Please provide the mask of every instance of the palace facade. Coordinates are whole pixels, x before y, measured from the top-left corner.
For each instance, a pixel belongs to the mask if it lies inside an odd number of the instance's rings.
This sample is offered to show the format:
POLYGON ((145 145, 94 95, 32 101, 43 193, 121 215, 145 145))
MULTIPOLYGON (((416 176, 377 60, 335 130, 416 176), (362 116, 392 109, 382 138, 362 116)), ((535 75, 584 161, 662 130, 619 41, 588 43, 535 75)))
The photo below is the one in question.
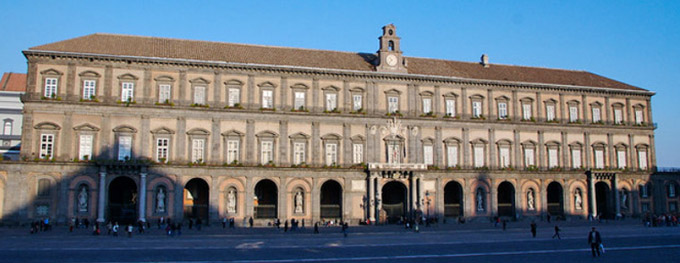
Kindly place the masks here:
POLYGON ((391 25, 384 26, 377 53, 355 53, 105 34, 95 34, 25 49, 28 66, 20 163, 2 163, 3 220, 18 221, 50 217, 62 223, 73 217, 121 221, 201 218, 208 223, 231 217, 239 224, 252 217, 257 225, 277 219, 303 219, 308 223, 324 220, 340 220, 352 222, 392 222, 415 215, 445 218, 487 219, 494 216, 532 218, 550 215, 568 218, 635 216, 647 212, 677 210, 677 182, 670 177, 653 183, 651 176, 655 168, 654 133, 651 110, 652 92, 588 72, 492 64, 485 54, 479 63, 461 62, 403 56, 396 28, 391 25))

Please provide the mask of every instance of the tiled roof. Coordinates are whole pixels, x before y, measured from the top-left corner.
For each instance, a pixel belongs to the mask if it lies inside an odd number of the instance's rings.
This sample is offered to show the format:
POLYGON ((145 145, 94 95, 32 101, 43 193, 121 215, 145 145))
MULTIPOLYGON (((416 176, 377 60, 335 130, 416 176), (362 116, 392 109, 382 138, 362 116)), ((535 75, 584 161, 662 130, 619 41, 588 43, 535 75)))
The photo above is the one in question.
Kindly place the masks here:
MULTIPOLYGON (((278 47, 163 38, 98 33, 34 47, 28 50, 52 51, 130 56, 217 61, 256 64, 309 67, 374 72, 376 67, 372 64, 377 55, 372 53, 357 53, 278 47)), ((408 74, 414 74, 488 80, 599 87, 628 90, 645 90, 640 88, 588 72, 556 69, 492 64, 488 67, 484 67, 478 63, 407 57, 408 74)))
POLYGON ((0 81, 0 91, 4 91, 25 92, 26 90, 26 84, 27 74, 19 73, 14 73, 8 72, 10 73, 4 73, 0 81))

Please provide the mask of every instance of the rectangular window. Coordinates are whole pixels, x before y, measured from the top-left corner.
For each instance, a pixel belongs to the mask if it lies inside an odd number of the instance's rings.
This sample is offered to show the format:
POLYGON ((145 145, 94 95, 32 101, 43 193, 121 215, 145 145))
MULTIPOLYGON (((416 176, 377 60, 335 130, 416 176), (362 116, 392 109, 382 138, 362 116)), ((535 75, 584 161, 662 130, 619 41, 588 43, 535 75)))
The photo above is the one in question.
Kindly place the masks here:
POLYGON ((549 168, 559 167, 558 166, 558 149, 554 148, 550 148, 552 149, 548 149, 548 162, 549 168))
POLYGON ((270 161, 273 162, 273 141, 262 141, 261 144, 261 164, 268 164, 270 161))
POLYGON ((271 90, 263 90, 262 93, 262 108, 268 109, 272 109, 273 107, 273 91, 271 90))
POLYGON ((677 202, 669 202, 669 212, 676 212, 678 210, 677 205, 678 207, 677 202))
POLYGON ((231 164, 232 163, 239 162, 240 158, 238 157, 240 156, 239 152, 240 148, 240 144, 239 140, 228 140, 227 143, 227 163, 231 164))
POLYGON ((427 145, 423 146, 423 159, 425 164, 428 165, 432 165, 434 164, 433 157, 433 146, 431 145, 427 145))
POLYGON ((43 134, 42 133, 41 138, 40 159, 47 158, 51 158, 53 155, 54 139, 54 135, 52 134, 43 134))
POLYGON ((79 160, 88 160, 92 159, 92 151, 93 135, 80 135, 79 146, 79 160))
POLYGON ((169 152, 169 138, 158 138, 156 141, 156 161, 159 162, 165 162, 168 160, 169 152))
POLYGON ((478 118, 482 116, 482 105, 481 101, 473 101, 472 104, 472 115, 474 118, 478 118))
POLYGON ((643 115, 643 111, 641 110, 635 110, 635 123, 638 124, 638 125, 643 123, 644 121, 643 115))
POLYGON ((549 121, 554 121, 555 119, 555 106, 551 104, 546 106, 546 120, 549 121))
POLYGON ((83 99, 85 100, 89 100, 93 99, 95 95, 96 85, 96 81, 94 80, 84 80, 83 83, 83 99))
POLYGON ((360 95, 356 94, 358 95, 353 95, 353 109, 354 111, 358 111, 363 108, 362 95, 360 95))
POLYGON ((605 165, 604 164, 604 151, 602 150, 596 150, 594 151, 595 155, 595 168, 600 169, 604 169, 605 165))
POLYGON ((121 101, 124 102, 133 101, 134 99, 134 83, 130 82, 124 82, 122 83, 121 96, 121 101))
POLYGON ((363 162, 363 144, 353 144, 353 163, 357 164, 363 162))
POLYGON ((600 108, 593 108, 593 123, 597 123, 601 121, 602 121, 602 117, 600 113, 600 108))
POLYGON ((205 140, 203 139, 192 139, 192 152, 191 161, 194 162, 203 162, 204 160, 205 144, 205 140))
POLYGON ((304 109, 305 105, 305 92, 295 92, 294 107, 295 110, 299 110, 304 109))
POLYGON ((45 97, 50 98, 56 97, 57 91, 58 78, 46 78, 45 80, 44 95, 45 97))
POLYGON ((387 147, 387 152, 388 156, 387 157, 388 163, 396 164, 400 163, 401 159, 400 147, 399 142, 388 142, 387 147))
POLYGON ((534 149, 530 148, 526 148, 525 150, 524 148, 525 162, 525 167, 528 167, 535 166, 535 158, 534 149))
POLYGON ((458 162, 458 146, 454 145, 450 146, 447 146, 447 163, 448 167, 455 167, 459 165, 458 162))
POLYGON ((337 144, 333 143, 329 143, 327 144, 326 145, 326 165, 330 166, 331 165, 336 165, 337 163, 337 144))
POLYGON ((501 119, 507 119, 508 115, 507 107, 507 103, 503 102, 499 102, 498 105, 498 117, 501 119))
POLYGON ((161 84, 163 85, 159 85, 159 103, 169 103, 171 99, 171 85, 165 84, 161 84))
POLYGON ((575 106, 570 106, 569 109, 569 116, 570 122, 574 122, 578 121, 578 108, 575 106))
POLYGON ((617 153, 617 160, 618 168, 621 169, 625 169, 627 166, 626 158, 626 154, 625 150, 618 150, 617 153))
POLYGON ((485 165, 484 150, 484 146, 482 145, 477 145, 473 147, 474 163, 474 167, 478 168, 480 167, 484 167, 485 165))
POLYGON ((390 113, 394 113, 398 111, 399 110, 398 105, 398 97, 388 97, 388 112, 390 113))
POLYGON ((432 99, 430 98, 424 98, 422 101, 422 108, 423 114, 427 114, 432 112, 432 99))
POLYGON ((118 160, 123 161, 131 159, 132 136, 120 136, 118 142, 118 160))
POLYGON ((240 89, 238 88, 229 88, 228 91, 228 105, 229 107, 233 107, 237 104, 240 104, 240 89))
POLYGON ((522 105, 523 113, 523 120, 530 120, 532 115, 531 108, 531 104, 524 104, 522 105))
POLYGON ((455 100, 453 99, 448 99, 445 101, 446 107, 446 115, 451 117, 455 117, 456 116, 455 111, 456 113, 456 109, 455 100))
POLYGON ((201 105, 205 105, 205 95, 206 87, 202 86, 196 86, 194 92, 194 104, 201 105))
POLYGON ((647 152, 645 151, 638 151, 638 157, 639 169, 643 170, 647 170, 648 169, 647 158, 647 152))
POLYGON ((579 149, 572 149, 571 154, 572 152, 572 168, 576 169, 580 169, 582 167, 581 160, 581 150, 579 149))
POLYGON ((614 120, 616 124, 621 124, 623 122, 622 111, 621 109, 614 109, 614 120))
POLYGON ((293 163, 296 165, 306 162, 305 155, 305 153, 306 143, 302 142, 296 142, 298 143, 294 143, 294 158, 293 163))
POLYGON ((510 166, 510 148, 508 147, 501 147, 499 150, 499 164, 501 168, 506 168, 510 166))
POLYGON ((330 93, 326 94, 326 110, 329 111, 333 111, 337 109, 337 94, 333 93, 330 93))

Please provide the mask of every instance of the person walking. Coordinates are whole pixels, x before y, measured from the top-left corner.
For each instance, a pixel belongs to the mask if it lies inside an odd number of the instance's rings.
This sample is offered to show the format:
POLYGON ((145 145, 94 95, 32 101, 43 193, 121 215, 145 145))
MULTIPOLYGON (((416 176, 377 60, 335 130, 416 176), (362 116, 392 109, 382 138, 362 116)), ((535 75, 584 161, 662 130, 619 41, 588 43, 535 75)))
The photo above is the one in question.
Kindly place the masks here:
POLYGON ((595 227, 592 227, 592 230, 589 232, 588 237, 588 243, 590 244, 591 248, 592 256, 594 257, 598 257, 601 255, 601 251, 600 251, 602 243, 601 237, 599 232, 598 231, 597 232, 595 227))
POLYGON ((503 231, 505 231, 507 226, 507 220, 503 220, 502 223, 502 227, 503 231))
POLYGON ((532 222, 530 226, 531 228, 532 237, 534 238, 536 237, 537 227, 536 223, 534 222, 532 222))
POLYGON ((342 232, 345 238, 347 237, 348 233, 348 227, 349 227, 347 222, 343 223, 345 224, 342 224, 342 232))
POLYGON ((249 220, 249 225, 251 229, 253 226, 253 224, 254 222, 252 217, 250 217, 249 220))
POLYGON ((561 239, 559 233, 562 230, 557 226, 559 225, 555 225, 554 230, 555 231, 553 237, 552 235, 553 240, 556 236, 559 239, 561 239))
POLYGON ((319 234, 319 226, 318 228, 319 223, 317 221, 314 225, 314 234, 319 234))
POLYGON ((132 224, 128 224, 127 227, 126 231, 127 230, 128 237, 131 238, 132 236, 133 228, 132 224))
POLYGON ((115 222, 112 228, 113 236, 116 237, 118 236, 119 227, 118 222, 115 222))
POLYGON ((285 220, 284 225, 284 232, 287 232, 288 231, 289 223, 288 225, 288 220, 285 220))
POLYGON ((227 221, 227 217, 224 217, 222 221, 222 226, 224 230, 226 227, 227 221))

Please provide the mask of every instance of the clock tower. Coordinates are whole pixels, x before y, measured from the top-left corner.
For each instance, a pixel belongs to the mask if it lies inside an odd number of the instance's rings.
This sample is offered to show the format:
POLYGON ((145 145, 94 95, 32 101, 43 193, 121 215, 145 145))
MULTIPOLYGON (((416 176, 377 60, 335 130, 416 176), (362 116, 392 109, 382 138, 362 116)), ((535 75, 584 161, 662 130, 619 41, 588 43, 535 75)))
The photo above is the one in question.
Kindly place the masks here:
POLYGON ((379 38, 380 44, 380 48, 378 51, 378 61, 376 69, 379 72, 390 72, 407 73, 407 70, 405 60, 402 55, 402 51, 400 49, 400 38, 396 34, 396 28, 392 23, 383 27, 383 34, 379 38))

